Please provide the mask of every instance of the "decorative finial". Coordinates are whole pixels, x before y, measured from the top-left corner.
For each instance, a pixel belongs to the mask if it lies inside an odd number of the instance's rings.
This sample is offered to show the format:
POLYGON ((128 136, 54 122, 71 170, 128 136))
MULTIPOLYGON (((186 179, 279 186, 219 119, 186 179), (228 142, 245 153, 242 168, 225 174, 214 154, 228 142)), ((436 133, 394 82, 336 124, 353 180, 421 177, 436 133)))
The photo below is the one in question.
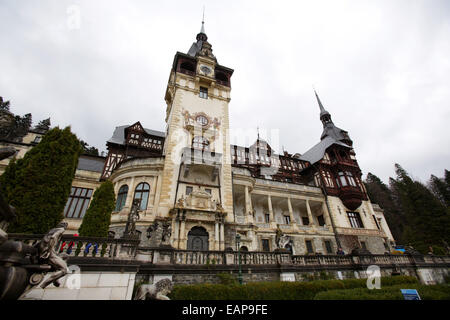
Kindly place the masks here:
POLYGON ((257 126, 257 139, 258 141, 260 137, 259 134, 259 126, 257 126))
POLYGON ((203 12, 202 21, 202 25, 200 33, 207 34, 205 33, 204 24, 204 18, 205 10, 205 6, 203 6, 203 12))

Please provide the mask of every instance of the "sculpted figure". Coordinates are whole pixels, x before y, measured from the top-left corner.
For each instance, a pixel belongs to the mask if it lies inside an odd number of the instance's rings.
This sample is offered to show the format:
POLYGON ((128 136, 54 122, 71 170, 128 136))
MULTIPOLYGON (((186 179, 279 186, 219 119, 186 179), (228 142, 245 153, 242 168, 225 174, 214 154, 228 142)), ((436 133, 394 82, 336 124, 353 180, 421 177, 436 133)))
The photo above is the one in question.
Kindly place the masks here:
POLYGON ((57 246, 62 236, 68 225, 66 222, 62 222, 57 225, 57 227, 50 230, 44 237, 44 238, 35 245, 38 250, 38 256, 41 264, 47 264, 51 266, 55 271, 48 279, 43 282, 40 287, 43 288, 47 287, 49 284, 53 283, 57 287, 61 286, 58 280, 59 279, 64 276, 68 273, 68 267, 66 262, 62 258, 57 255, 57 246))
POLYGON ((155 284, 144 284, 139 287, 135 296, 134 300, 171 300, 167 296, 171 291, 173 287, 172 281, 166 278, 159 281, 155 284))
POLYGON ((278 224, 277 226, 276 237, 276 243, 279 249, 284 249, 286 245, 290 242, 290 238, 289 236, 284 234, 280 228, 278 224))
POLYGON ((169 242, 171 234, 171 224, 169 221, 165 221, 163 225, 162 238, 161 240, 162 244, 169 244, 169 242))

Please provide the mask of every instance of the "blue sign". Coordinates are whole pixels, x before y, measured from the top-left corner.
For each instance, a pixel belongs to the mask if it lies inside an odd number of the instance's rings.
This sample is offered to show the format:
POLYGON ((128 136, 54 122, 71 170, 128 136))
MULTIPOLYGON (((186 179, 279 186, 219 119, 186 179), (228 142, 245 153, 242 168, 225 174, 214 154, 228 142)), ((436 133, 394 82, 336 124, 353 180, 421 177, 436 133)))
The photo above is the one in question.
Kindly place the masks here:
POLYGON ((419 295, 416 289, 400 289, 403 296, 404 296, 404 300, 421 300, 419 295))

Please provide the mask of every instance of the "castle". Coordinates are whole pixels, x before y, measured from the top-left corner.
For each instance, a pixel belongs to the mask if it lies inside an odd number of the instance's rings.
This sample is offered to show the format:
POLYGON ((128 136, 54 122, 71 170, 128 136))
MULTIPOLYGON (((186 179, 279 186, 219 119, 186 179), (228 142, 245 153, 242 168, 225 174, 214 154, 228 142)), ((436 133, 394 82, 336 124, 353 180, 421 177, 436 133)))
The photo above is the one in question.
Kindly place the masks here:
MULTIPOLYGON (((241 250, 254 251, 288 250, 295 255, 316 254, 335 254, 340 247, 347 253, 359 248, 378 255, 390 250, 394 241, 381 209, 370 201, 361 179, 362 174, 356 159, 348 132, 336 127, 316 93, 323 130, 320 141, 303 154, 276 153, 267 142, 258 136, 251 146, 230 145, 229 132, 229 107, 233 70, 219 64, 213 52, 202 22, 202 28, 188 52, 175 54, 165 95, 166 109, 166 132, 161 132, 145 128, 140 122, 116 127, 107 143, 108 151, 106 158, 86 155, 80 157, 70 196, 64 210, 65 219, 69 224, 69 233, 76 233, 90 202, 94 190, 107 178, 114 183, 117 202, 111 218, 110 232, 117 237, 123 236, 134 199, 139 201, 140 217, 135 226, 143 246, 151 247, 157 245, 154 238, 149 236, 149 227, 157 221, 171 225, 170 244, 174 249, 223 251, 236 248, 236 240, 239 235, 241 250)), ((42 131, 33 130, 20 142, 1 142, 18 148, 20 156, 39 141, 42 131)), ((4 159, 0 166, 8 164, 4 159)))

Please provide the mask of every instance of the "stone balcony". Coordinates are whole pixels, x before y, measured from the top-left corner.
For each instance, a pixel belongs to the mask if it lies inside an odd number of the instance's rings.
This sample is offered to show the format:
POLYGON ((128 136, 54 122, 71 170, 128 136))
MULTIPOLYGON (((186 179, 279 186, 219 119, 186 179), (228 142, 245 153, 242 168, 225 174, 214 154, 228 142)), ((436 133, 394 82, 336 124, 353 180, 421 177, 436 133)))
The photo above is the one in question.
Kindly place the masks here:
POLYGON ((212 152, 208 150, 195 149, 190 147, 185 147, 182 151, 181 159, 181 163, 187 165, 202 165, 217 166, 222 164, 222 153, 212 152))

